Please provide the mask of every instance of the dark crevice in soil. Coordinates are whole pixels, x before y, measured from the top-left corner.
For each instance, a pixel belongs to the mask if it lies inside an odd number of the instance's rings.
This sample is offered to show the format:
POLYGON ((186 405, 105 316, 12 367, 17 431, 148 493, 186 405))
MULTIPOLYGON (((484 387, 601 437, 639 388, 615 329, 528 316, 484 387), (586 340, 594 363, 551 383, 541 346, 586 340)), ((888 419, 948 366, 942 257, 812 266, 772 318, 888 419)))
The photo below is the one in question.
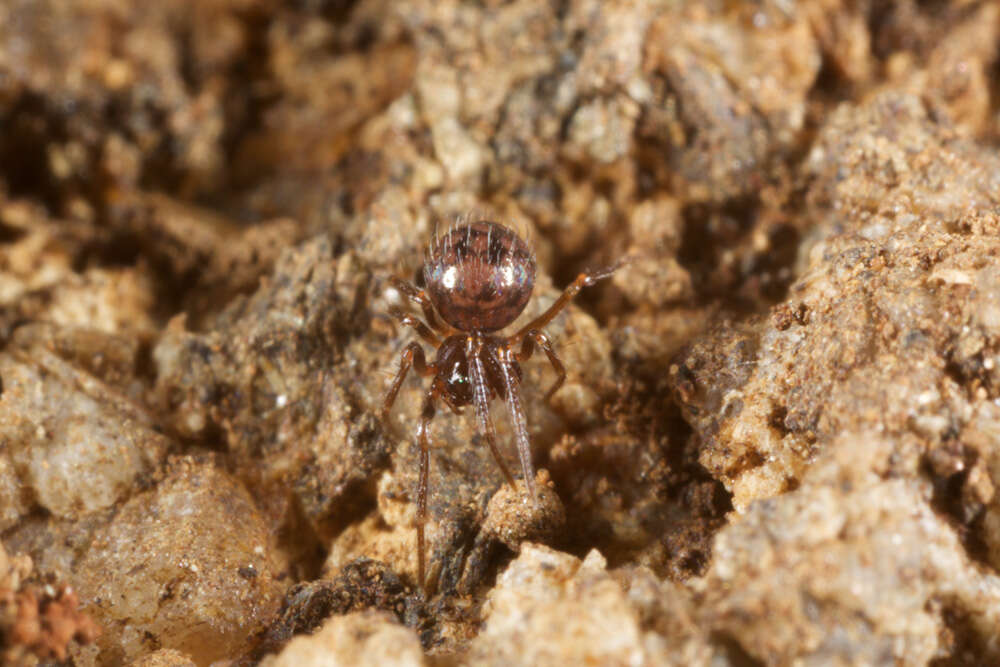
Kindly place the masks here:
POLYGON ((268 628, 261 633, 253 650, 234 663, 241 666, 257 665, 267 654, 276 653, 295 636, 314 633, 330 616, 371 609, 384 611, 395 615, 400 622, 412 627, 423 636, 428 628, 428 612, 422 598, 385 564, 371 559, 360 558, 345 566, 333 581, 319 580, 300 583, 289 589, 279 612, 268 628))
POLYGON ((808 94, 809 105, 804 132, 802 144, 811 144, 814 135, 830 108, 840 103, 856 99, 857 93, 854 86, 837 67, 827 54, 823 54, 819 71, 808 94))
POLYGON ((701 466, 693 433, 673 401, 665 374, 659 377, 654 370, 634 368, 623 374, 615 396, 604 410, 607 427, 571 438, 570 457, 558 454, 548 464, 566 506, 568 540, 559 546, 581 558, 596 547, 614 568, 635 561, 638 549, 648 553, 644 559, 658 575, 680 580, 703 574, 710 560, 711 540, 732 508, 730 493, 701 466), (638 545, 623 541, 614 529, 616 512, 626 512, 648 538, 638 545), (594 491, 595 483, 604 490, 594 491))
POLYGON ((955 605, 946 605, 940 613, 948 634, 944 639, 951 645, 948 655, 930 660, 930 667, 977 667, 984 664, 984 656, 991 654, 987 649, 992 639, 981 635, 975 627, 970 612, 955 605))
POLYGON ((757 309, 752 295, 744 294, 743 288, 750 277, 747 249, 748 237, 755 228, 760 211, 760 202, 753 196, 729 201, 722 205, 704 203, 690 204, 682 209, 683 229, 677 260, 690 274, 696 291, 696 302, 721 301, 726 307, 737 312, 754 313, 757 309), (741 254, 739 261, 724 264, 724 260, 741 254))
POLYGON ((720 649, 724 659, 724 663, 733 667, 763 667, 764 663, 750 655, 739 643, 736 638, 727 633, 721 632, 716 632, 711 635, 712 642, 720 649))
POLYGON ((49 146, 67 140, 69 134, 65 118, 55 111, 47 98, 26 91, 0 115, 0 168, 11 198, 34 197, 43 202, 47 209, 55 215, 61 215, 67 190, 72 190, 72 184, 56 182, 51 170, 49 146))
POLYGON ((358 3, 358 0, 294 0, 289 3, 293 9, 307 13, 319 15, 334 24, 342 24, 348 21, 354 9, 358 3))
POLYGON ((924 459, 924 472, 933 482, 932 507, 953 526, 969 557, 992 570, 989 548, 983 537, 984 529, 985 507, 967 486, 970 473, 977 463, 979 451, 952 440, 929 452, 924 459))
MULTIPOLYGON (((272 81, 268 35, 273 19, 263 10, 258 11, 248 10, 241 15, 246 35, 246 45, 241 58, 236 61, 228 74, 228 81, 239 82, 239 88, 229 91, 225 98, 225 109, 226 121, 220 142, 227 164, 237 164, 240 148, 245 137, 262 126, 267 112, 280 98, 272 81)), ((222 209, 231 196, 231 190, 241 169, 235 168, 226 172, 230 182, 221 186, 216 194, 203 196, 200 203, 222 209)), ((235 215, 236 220, 244 216, 235 215)))
POLYGON ((0 222, 0 244, 7 244, 16 242, 24 237, 27 233, 25 230, 0 222))

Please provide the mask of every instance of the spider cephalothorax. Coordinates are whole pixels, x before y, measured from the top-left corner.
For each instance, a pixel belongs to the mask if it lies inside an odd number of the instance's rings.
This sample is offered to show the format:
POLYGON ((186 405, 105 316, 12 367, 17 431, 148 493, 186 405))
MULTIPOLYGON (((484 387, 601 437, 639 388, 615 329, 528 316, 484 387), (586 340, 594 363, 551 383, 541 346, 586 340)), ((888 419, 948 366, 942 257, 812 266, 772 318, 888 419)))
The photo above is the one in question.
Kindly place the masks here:
POLYGON ((489 400, 495 396, 507 402, 525 484, 533 500, 536 496, 535 480, 521 391, 521 363, 531 357, 537 345, 546 355, 558 377, 546 395, 546 401, 559 389, 566 377, 565 369, 543 329, 582 288, 612 274, 616 267, 596 272, 581 273, 546 311, 508 337, 495 334, 518 318, 531 296, 535 274, 535 257, 525 242, 509 228, 487 220, 457 224, 432 242, 422 270, 427 289, 421 290, 397 278, 391 278, 393 286, 422 308, 426 321, 394 309, 391 313, 405 324, 414 328, 424 341, 436 348, 434 363, 427 363, 422 346, 412 341, 402 354, 398 371, 382 405, 382 417, 385 421, 410 367, 432 381, 424 399, 417 434, 420 449, 417 512, 418 580, 423 586, 425 568, 424 545, 428 482, 429 424, 435 413, 435 400, 441 400, 454 411, 472 404, 487 442, 507 482, 514 487, 514 478, 497 449, 495 431, 489 409, 489 400))

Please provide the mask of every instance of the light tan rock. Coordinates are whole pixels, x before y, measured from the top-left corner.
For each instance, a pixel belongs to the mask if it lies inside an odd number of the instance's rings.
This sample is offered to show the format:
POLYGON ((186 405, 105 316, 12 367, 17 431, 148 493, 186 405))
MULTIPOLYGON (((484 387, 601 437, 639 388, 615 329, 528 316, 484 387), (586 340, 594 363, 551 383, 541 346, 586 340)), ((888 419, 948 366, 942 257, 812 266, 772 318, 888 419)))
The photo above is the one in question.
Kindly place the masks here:
POLYGON ((688 636, 680 632, 670 638, 648 631, 639 609, 663 594, 656 584, 651 584, 657 592, 628 596, 618 581, 607 572, 604 558, 594 550, 583 560, 542 546, 525 543, 520 555, 500 576, 496 586, 488 595, 484 611, 484 625, 461 662, 471 665, 570 665, 597 664, 604 665, 707 664, 711 653, 704 641, 685 647, 690 638, 690 627, 686 628, 688 636))
POLYGON ((269 656, 260 663, 262 667, 418 667, 426 664, 419 640, 413 631, 398 624, 386 613, 369 611, 331 617, 315 634, 296 637, 276 656, 269 656))
POLYGON ((250 495, 238 482, 213 466, 182 459, 162 483, 126 502, 110 524, 99 530, 76 572, 76 584, 89 612, 104 625, 101 661, 132 659, 148 651, 150 636, 161 646, 186 652, 200 665, 238 653, 278 607, 282 586, 277 579, 280 566, 273 555, 270 534, 250 495))
POLYGON ((924 480, 882 479, 892 455, 893 445, 875 435, 849 435, 838 441, 836 452, 820 458, 802 488, 779 497, 754 502, 743 516, 717 534, 710 571, 695 587, 702 594, 701 623, 732 638, 750 655, 769 664, 892 664, 923 665, 954 650, 948 641, 961 631, 967 650, 973 649, 985 665, 1000 659, 994 640, 1000 617, 1000 578, 971 561, 955 530, 931 508, 931 486, 924 480))
POLYGON ((130 667, 196 667, 196 665, 188 655, 182 652, 171 649, 160 649, 149 654, 131 663, 130 667))
POLYGON ((168 445, 167 438, 154 430, 151 415, 130 400, 57 356, 42 349, 12 350, 0 355, 0 371, 5 389, 0 399, 0 429, 6 445, 0 451, 0 493, 9 500, 0 516, 9 523, 28 509, 33 501, 58 517, 75 518, 110 507, 130 494, 138 478, 152 473, 163 459, 168 445))

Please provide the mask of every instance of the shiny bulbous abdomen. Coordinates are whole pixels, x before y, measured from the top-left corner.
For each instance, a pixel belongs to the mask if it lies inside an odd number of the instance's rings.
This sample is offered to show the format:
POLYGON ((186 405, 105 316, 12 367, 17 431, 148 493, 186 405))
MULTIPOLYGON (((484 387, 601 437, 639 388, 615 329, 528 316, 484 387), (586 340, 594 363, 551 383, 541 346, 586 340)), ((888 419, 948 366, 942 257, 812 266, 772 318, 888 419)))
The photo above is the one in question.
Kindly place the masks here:
POLYGON ((523 310, 532 293, 535 275, 535 260, 527 245, 509 228, 486 220, 453 227, 432 245, 424 266, 426 290, 441 318, 457 330, 488 332, 499 330, 513 322, 523 310))

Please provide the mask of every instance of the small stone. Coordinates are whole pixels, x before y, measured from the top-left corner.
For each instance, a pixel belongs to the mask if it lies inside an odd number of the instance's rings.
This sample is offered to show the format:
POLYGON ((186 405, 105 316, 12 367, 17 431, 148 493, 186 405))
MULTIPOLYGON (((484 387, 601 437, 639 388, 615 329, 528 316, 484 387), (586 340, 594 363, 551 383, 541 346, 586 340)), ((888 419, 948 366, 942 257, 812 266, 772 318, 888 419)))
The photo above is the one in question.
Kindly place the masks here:
POLYGON ((130 667, 196 667, 196 663, 185 653, 171 649, 160 649, 141 658, 131 663, 130 667))
POLYGON ((537 502, 531 499, 523 480, 517 480, 514 489, 507 484, 502 485, 490 499, 482 527, 484 533, 498 540, 515 552, 519 552, 522 542, 548 542, 558 538, 566 523, 565 509, 554 489, 547 470, 541 469, 536 474, 537 502))
POLYGON ((137 478, 151 473, 163 459, 168 440, 154 430, 150 415, 127 398, 55 355, 42 349, 8 351, 0 355, 0 372, 5 386, 0 401, 0 434, 6 445, 0 452, 0 495, 11 499, 0 514, 0 521, 9 521, 27 508, 26 497, 30 491, 38 504, 56 516, 74 519, 110 507, 130 494, 137 478), (8 477, 8 471, 19 472, 16 481, 8 477))
POLYGON ((400 625, 388 614, 383 612, 366 611, 331 617, 315 634, 296 637, 276 656, 267 657, 260 663, 261 667, 377 667, 387 665, 398 667, 419 667, 426 664, 420 642, 413 631, 400 625))
POLYGON ((533 544, 524 544, 520 555, 499 577, 495 588, 489 593, 484 611, 484 626, 470 645, 464 660, 466 664, 491 665, 529 664, 534 665, 658 664, 666 654, 650 654, 636 611, 620 586, 607 572, 605 559, 595 549, 582 562, 573 556, 533 544))
POLYGON ((247 491, 229 475, 211 466, 184 459, 174 465, 174 471, 152 491, 145 492, 126 502, 110 524, 99 530, 78 569, 76 583, 88 609, 104 626, 101 661, 117 655, 130 659, 144 654, 151 638, 163 647, 186 652, 200 665, 238 653, 275 610, 280 602, 279 564, 273 554, 256 555, 253 547, 268 542, 268 529, 247 491), (241 564, 253 563, 256 577, 241 576, 241 564))

